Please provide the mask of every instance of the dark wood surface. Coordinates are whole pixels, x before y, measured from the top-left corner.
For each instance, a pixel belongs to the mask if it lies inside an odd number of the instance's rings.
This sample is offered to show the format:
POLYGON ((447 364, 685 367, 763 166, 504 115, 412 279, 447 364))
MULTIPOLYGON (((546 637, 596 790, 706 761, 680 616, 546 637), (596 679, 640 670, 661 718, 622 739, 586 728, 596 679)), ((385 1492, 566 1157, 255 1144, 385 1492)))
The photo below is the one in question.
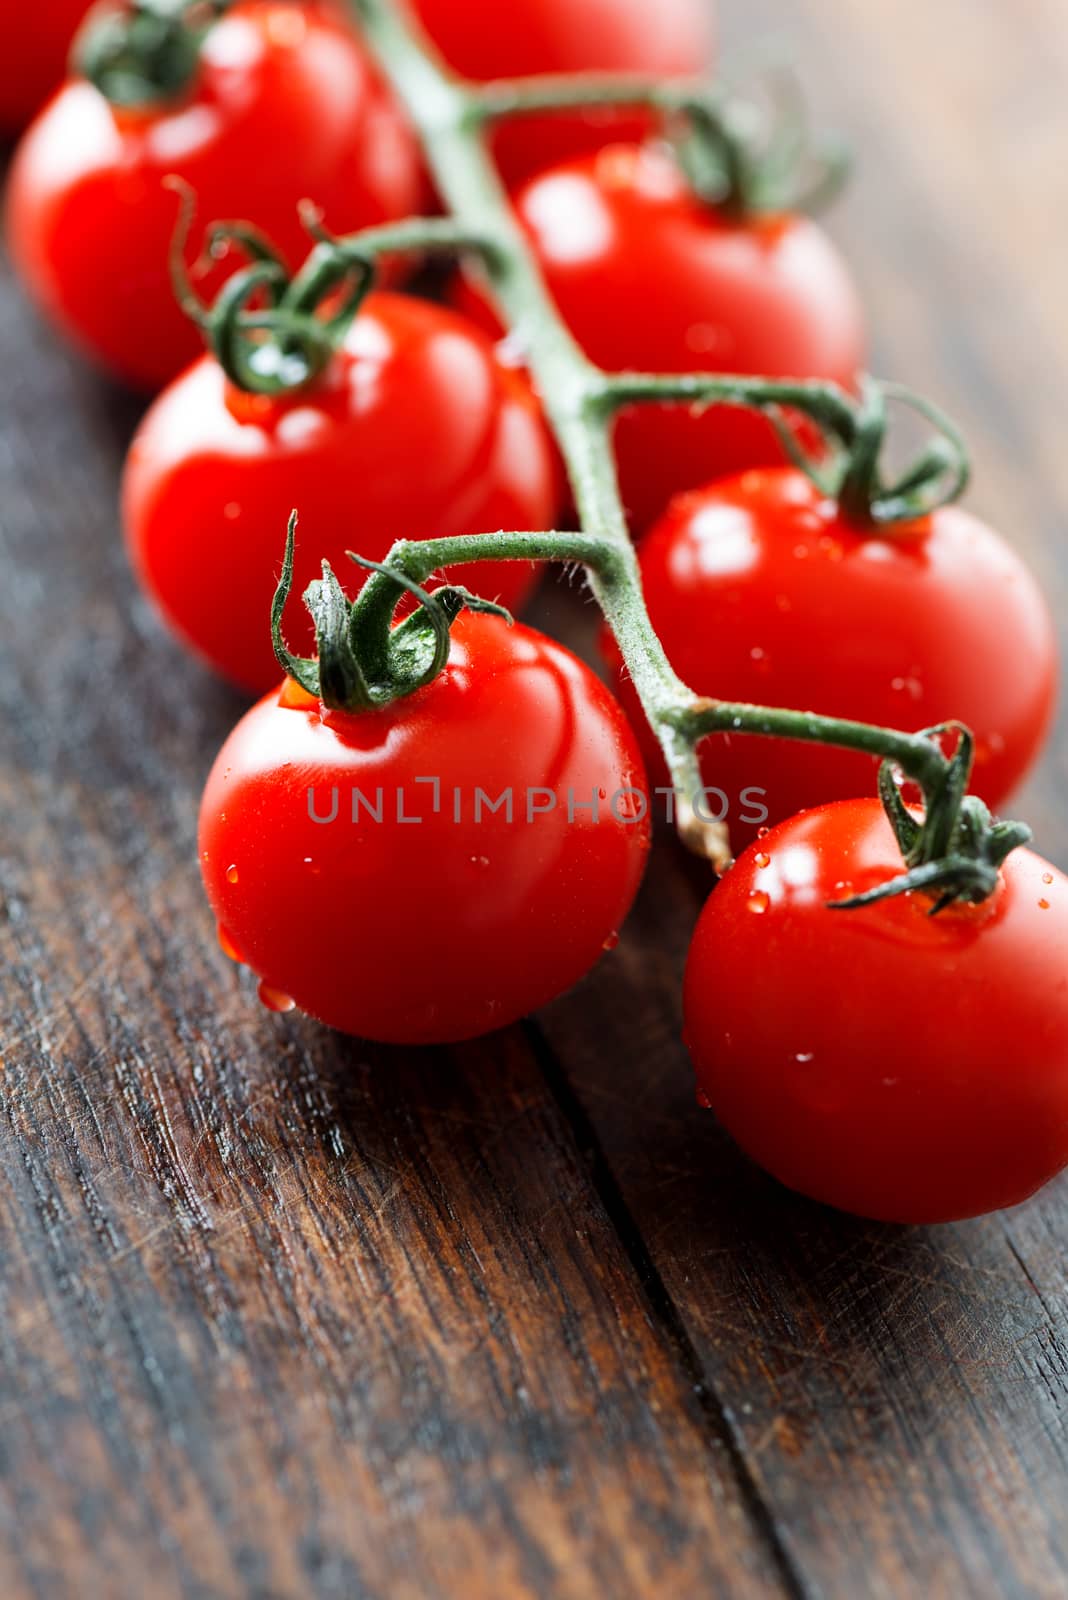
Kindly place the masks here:
MULTIPOLYGON (((262 1010, 216 947, 195 869, 194 818, 202 777, 242 704, 181 656, 134 593, 115 531, 115 479, 137 410, 59 350, 25 311, 5 271, 0 281, 0 1064, 0 1592, 6 1600, 76 1596, 379 1600, 530 1596, 1061 1596, 1068 1592, 1068 1184, 1012 1214, 954 1228, 906 1230, 861 1224, 796 1200, 759 1175, 696 1107, 679 1029, 678 979, 705 879, 665 840, 620 947, 581 989, 527 1025, 466 1049, 418 1053, 375 1050, 262 1010)), ((1065 619, 1068 378, 1068 19, 1061 0, 731 0, 725 31, 735 41, 782 29, 820 106, 858 147, 858 183, 833 221, 870 301, 880 370, 932 392, 965 422, 980 464, 973 502, 1025 550, 1065 619)), ((1065 728, 1023 803, 1046 853, 1068 865, 1065 728)), ((590 611, 562 590, 541 602, 540 619, 574 639, 590 635, 590 611)))

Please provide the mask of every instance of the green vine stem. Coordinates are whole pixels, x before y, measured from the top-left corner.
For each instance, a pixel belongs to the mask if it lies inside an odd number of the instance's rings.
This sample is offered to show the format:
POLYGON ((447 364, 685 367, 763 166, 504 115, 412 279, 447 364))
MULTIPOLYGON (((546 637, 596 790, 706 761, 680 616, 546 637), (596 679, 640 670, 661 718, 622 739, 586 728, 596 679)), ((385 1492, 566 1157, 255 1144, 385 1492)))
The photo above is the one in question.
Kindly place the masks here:
POLYGON ((867 384, 859 402, 831 384, 756 381, 720 374, 671 375, 605 374, 587 359, 556 312, 485 145, 487 124, 499 116, 566 106, 658 100, 666 93, 674 110, 685 101, 685 88, 640 92, 634 84, 591 80, 482 87, 455 80, 403 20, 394 0, 349 0, 365 36, 420 134, 446 210, 465 236, 481 241, 484 270, 500 311, 523 352, 567 464, 582 529, 581 534, 505 533, 401 543, 368 579, 351 612, 352 626, 384 660, 390 623, 402 594, 426 582, 437 569, 475 559, 550 559, 580 562, 615 637, 648 719, 660 738, 677 797, 676 822, 683 840, 722 871, 731 862, 727 827, 701 818, 702 779, 696 748, 713 731, 762 734, 838 745, 884 758, 882 790, 910 869, 890 888, 938 887, 941 898, 977 898, 979 879, 988 893, 999 854, 1023 840, 1022 825, 994 824, 966 794, 972 739, 961 731, 952 757, 942 751, 942 729, 908 733, 787 710, 724 703, 697 696, 677 677, 649 620, 619 490, 611 439, 614 416, 624 406, 652 402, 758 404, 776 418, 782 409, 805 411, 832 446, 831 462, 799 462, 844 499, 847 514, 868 526, 883 526, 928 512, 961 492, 968 478, 967 452, 949 421, 913 396, 867 384), (879 467, 887 394, 916 405, 938 428, 938 438, 896 483, 883 484, 879 467), (925 820, 918 825, 899 799, 897 812, 889 807, 894 772, 916 782, 924 800, 925 820))

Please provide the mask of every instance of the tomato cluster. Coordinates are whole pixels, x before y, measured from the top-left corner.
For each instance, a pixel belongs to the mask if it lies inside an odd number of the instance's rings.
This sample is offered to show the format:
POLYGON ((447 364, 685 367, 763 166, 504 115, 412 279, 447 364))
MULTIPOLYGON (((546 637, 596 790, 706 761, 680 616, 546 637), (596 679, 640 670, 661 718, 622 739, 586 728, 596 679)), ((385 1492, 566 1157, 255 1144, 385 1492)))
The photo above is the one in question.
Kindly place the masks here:
MULTIPOLYGON (((403 294, 399 259, 372 292, 335 237, 418 215, 434 201, 418 136, 340 0, 237 0, 215 11, 131 0, 78 47, 84 66, 41 108, 85 4, 54 1, 26 20, 0 74, 0 124, 14 130, 38 110, 14 157, 7 194, 7 242, 29 293, 60 330, 119 379, 158 394, 130 447, 122 512, 132 564, 169 626, 205 663, 260 698, 225 743, 206 786, 200 821, 201 868, 224 950, 256 973, 265 1004, 389 1043, 456 1042, 510 1023, 572 986, 616 939, 648 857, 653 793, 670 779, 613 633, 603 641, 619 700, 570 651, 465 595, 521 609, 537 575, 530 562, 474 559, 482 536, 561 526, 568 507, 542 402, 477 270, 403 294), (398 539, 474 541, 437 591, 380 569, 398 539), (307 240, 311 204, 321 249, 344 264, 311 306, 292 299, 307 240), (205 251, 179 233, 174 179, 194 190, 202 219, 230 222, 205 251), (373 610, 374 579, 350 606, 337 580, 352 550, 385 581, 387 613, 373 610), (274 605, 285 517, 301 515, 274 605), (292 584, 307 592, 308 618, 282 610, 292 584)), ((690 950, 684 1012, 702 1100, 770 1172, 807 1195, 878 1218, 932 1222, 1018 1202, 1068 1163, 1068 881, 1030 851, 992 852, 997 829, 974 808, 950 839, 950 877, 972 849, 981 891, 951 894, 933 868, 896 894, 918 794, 876 802, 874 756, 745 732, 745 708, 757 703, 904 730, 963 721, 975 735, 974 794, 1000 808, 1035 762, 1052 718, 1056 673, 1053 628, 1035 579, 989 528, 951 505, 884 522, 829 486, 834 447, 809 415, 719 403, 691 411, 667 403, 621 410, 613 440, 650 621, 673 668, 695 693, 739 704, 737 723, 701 746, 702 777, 746 851, 711 895, 690 950)), ((694 373, 820 382, 855 397, 867 339, 858 294, 829 237, 804 215, 710 190, 670 126, 625 107, 517 117, 488 133, 523 237, 563 326, 603 373, 694 373)), ((451 68, 473 81, 592 71, 697 78, 711 65, 706 1, 631 0, 407 0, 407 9, 451 68)))

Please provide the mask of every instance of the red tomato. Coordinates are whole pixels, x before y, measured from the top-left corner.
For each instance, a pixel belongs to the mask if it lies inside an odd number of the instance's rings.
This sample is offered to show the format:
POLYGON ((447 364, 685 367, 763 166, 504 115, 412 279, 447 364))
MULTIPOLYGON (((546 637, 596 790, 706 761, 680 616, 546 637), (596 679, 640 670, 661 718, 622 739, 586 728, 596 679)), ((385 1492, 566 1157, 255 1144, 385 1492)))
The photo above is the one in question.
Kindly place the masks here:
POLYGON ((468 613, 455 626, 449 666, 438 679, 409 698, 366 714, 326 712, 293 684, 272 692, 247 714, 221 751, 206 787, 199 826, 203 874, 224 947, 263 978, 262 999, 278 1010, 295 1005, 336 1029, 391 1043, 451 1042, 491 1032, 533 1011, 573 985, 596 961, 630 909, 646 860, 649 838, 643 805, 621 791, 645 789, 641 758, 624 716, 604 686, 565 648, 529 629, 468 613), (514 808, 492 809, 508 793, 514 808))
MULTIPOLYGON (((243 218, 263 229, 296 267, 310 248, 296 210, 302 198, 321 206, 329 226, 341 233, 417 210, 424 190, 417 144, 343 20, 284 0, 244 0, 211 29, 204 39, 200 72, 181 102, 138 112, 114 107, 87 82, 71 81, 31 128, 16 155, 8 195, 8 241, 24 283, 49 317, 103 364, 134 385, 158 388, 197 355, 200 337, 175 303, 168 273, 168 248, 177 221, 178 201, 162 180, 176 173, 194 187, 203 221, 243 218)), ((196 282, 208 298, 226 273, 222 266, 196 282)))
MULTIPOLYGON (((220 672, 245 688, 261 693, 280 676, 270 639, 269 616, 290 509, 301 515, 295 590, 300 594, 328 558, 344 583, 349 548, 370 559, 383 559, 395 540, 553 526, 556 507, 554 466, 547 434, 525 377, 501 364, 489 339, 449 310, 405 296, 376 292, 365 302, 331 368, 308 388, 278 399, 251 396, 232 387, 213 358, 205 356, 172 385, 150 410, 131 448, 124 479, 124 518, 130 555, 141 580, 174 630, 220 672)), ((518 609, 531 588, 535 570, 529 563, 489 562, 464 567, 452 576, 483 596, 518 609)), ((290 644, 298 653, 313 654, 311 620, 296 606, 288 623, 290 644)))
MULTIPOLYGON (((478 81, 546 73, 616 72, 655 77, 698 77, 710 73, 713 56, 712 0, 657 0, 654 18, 648 0, 514 0, 509 6, 482 0, 411 0, 415 13, 449 65, 460 74, 478 81)), ((597 149, 617 139, 642 139, 652 125, 648 116, 605 110, 578 115, 530 117, 501 125, 494 146, 505 177, 513 184, 554 162, 597 149)))
POLYGON ((696 1066, 699 1095, 748 1154, 785 1184, 813 1198, 867 1217, 902 1223, 946 1222, 1010 1206, 1026 1199, 1068 1164, 1068 879, 1032 852, 1018 849, 1006 860, 999 889, 981 906, 956 906, 932 918, 930 899, 915 893, 856 910, 827 910, 826 904, 901 875, 901 855, 878 801, 856 800, 822 807, 785 822, 739 860, 711 895, 693 939, 685 982, 686 1037, 696 1066))
MULTIPOLYGON (((973 789, 995 809, 1011 794, 1037 757, 1049 727, 1055 694, 1057 649, 1050 613, 1033 577, 1013 551, 967 511, 949 506, 915 524, 877 533, 852 529, 800 471, 783 468, 751 472, 679 499, 641 545, 640 560, 649 614, 675 669, 698 694, 792 708, 911 730, 959 718, 977 735, 973 789)), ((874 792, 877 768, 872 758, 852 752, 752 736, 715 735, 701 749, 705 783, 721 792, 708 807, 718 815, 726 795, 735 842, 748 842, 764 808, 774 823, 811 804, 874 792)), ((628 679, 621 693, 651 749, 656 747, 628 679)))
POLYGON ((10 134, 24 127, 63 80, 70 50, 76 33, 89 8, 90 0, 44 0, 31 6, 10 1, 0 12, 0 24, 3 28, 3 49, 0 53, 0 131, 10 134))
MULTIPOLYGON (((864 355, 860 311, 847 271, 824 232, 807 218, 781 217, 731 224, 693 195, 672 159, 657 147, 616 146, 593 157, 554 168, 524 188, 515 202, 563 316, 591 359, 607 370, 687 372, 698 370, 829 380, 851 386, 864 355)), ((714 407, 698 415, 684 408, 644 406, 620 417, 616 437, 625 504, 638 533, 661 513, 674 493, 751 466, 779 463, 784 454, 770 423, 751 411, 714 407)))

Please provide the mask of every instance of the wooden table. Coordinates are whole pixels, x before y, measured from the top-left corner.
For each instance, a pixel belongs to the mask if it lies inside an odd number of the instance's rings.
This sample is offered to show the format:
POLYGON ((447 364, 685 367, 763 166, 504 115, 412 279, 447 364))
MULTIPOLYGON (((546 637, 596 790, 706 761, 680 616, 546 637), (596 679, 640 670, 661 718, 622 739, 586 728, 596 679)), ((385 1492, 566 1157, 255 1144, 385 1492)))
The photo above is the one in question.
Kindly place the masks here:
MULTIPOLYGON (((339 1039, 298 1018, 270 1017, 215 946, 193 856, 195 804, 208 764, 242 704, 179 654, 133 589, 116 532, 115 479, 138 407, 91 376, 35 326, 5 273, 0 288, 0 700, 4 756, 0 787, 0 1222, 0 1592, 3 1596, 428 1600, 438 1597, 1061 1596, 1067 1591, 1068 1183, 1015 1213, 960 1227, 913 1231, 858 1223, 794 1199, 753 1170, 696 1106, 679 1028, 679 971, 706 880, 665 840, 623 944, 582 988, 528 1024, 466 1049, 397 1053, 339 1039)), ((1059 0, 732 0, 726 30, 736 40, 784 27, 818 106, 856 142, 859 182, 833 222, 865 288, 877 334, 878 369, 938 396, 967 426, 980 464, 973 502, 1026 551, 1064 618, 1068 508, 1068 14, 1059 0)), ((1065 731, 1023 803, 1047 854, 1068 863, 1065 731)), ((540 614, 570 637, 590 635, 590 610, 560 589, 540 614)))

